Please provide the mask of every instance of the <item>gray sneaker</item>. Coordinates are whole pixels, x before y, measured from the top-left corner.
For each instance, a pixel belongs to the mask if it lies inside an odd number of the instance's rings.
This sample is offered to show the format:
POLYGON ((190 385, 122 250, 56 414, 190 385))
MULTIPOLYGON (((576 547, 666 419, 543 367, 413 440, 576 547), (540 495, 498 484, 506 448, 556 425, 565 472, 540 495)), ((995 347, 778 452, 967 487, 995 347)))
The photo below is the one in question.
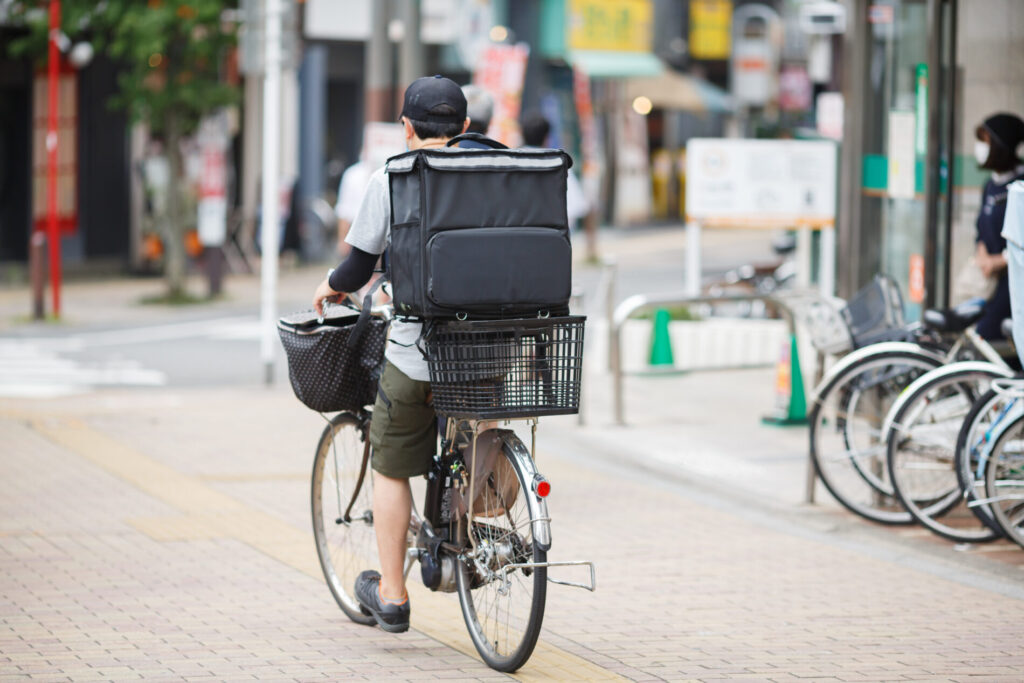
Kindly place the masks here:
POLYGON ((373 570, 367 570, 360 573, 355 582, 355 594, 363 613, 374 618, 379 626, 384 630, 391 633, 401 633, 409 630, 410 618, 410 606, 408 597, 400 604, 384 600, 380 597, 380 574, 373 570))

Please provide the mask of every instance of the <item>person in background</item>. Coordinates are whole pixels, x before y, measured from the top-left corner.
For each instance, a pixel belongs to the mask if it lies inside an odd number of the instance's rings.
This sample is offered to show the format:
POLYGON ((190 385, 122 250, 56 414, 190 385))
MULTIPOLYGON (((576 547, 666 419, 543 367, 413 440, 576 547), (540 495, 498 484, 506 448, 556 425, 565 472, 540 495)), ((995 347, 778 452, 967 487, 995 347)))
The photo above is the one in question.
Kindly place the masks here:
POLYGON ((365 158, 365 153, 361 151, 359 160, 344 171, 340 180, 335 208, 335 213, 338 219, 337 250, 337 256, 341 258, 347 256, 350 248, 345 239, 361 203, 373 169, 365 158))
MULTIPOLYGON (((493 98, 488 92, 476 85, 465 85, 462 90, 467 102, 467 115, 470 120, 469 127, 466 132, 472 132, 487 135, 493 113, 493 98)), ((489 149, 488 145, 472 140, 463 140, 459 142, 459 148, 480 149, 489 149)))
POLYGON ((976 129, 975 157, 980 167, 991 171, 991 176, 984 186, 981 205, 976 224, 976 262, 986 277, 998 277, 996 290, 986 303, 985 312, 977 326, 978 333, 985 339, 999 340, 1004 338, 1001 331, 1001 322, 1010 316, 1010 299, 1005 257, 1006 239, 1001 235, 1006 209, 1008 184, 1015 180, 1024 179, 1024 168, 1017 149, 1024 141, 1024 121, 1018 116, 1007 113, 997 113, 985 119, 976 129))
MULTIPOLYGON (((544 147, 550 133, 551 125, 545 117, 538 112, 530 112, 524 115, 521 126, 524 142, 524 147, 544 147)), ((567 175, 567 210, 570 228, 574 225, 589 212, 590 208, 577 178, 570 170, 567 175)))

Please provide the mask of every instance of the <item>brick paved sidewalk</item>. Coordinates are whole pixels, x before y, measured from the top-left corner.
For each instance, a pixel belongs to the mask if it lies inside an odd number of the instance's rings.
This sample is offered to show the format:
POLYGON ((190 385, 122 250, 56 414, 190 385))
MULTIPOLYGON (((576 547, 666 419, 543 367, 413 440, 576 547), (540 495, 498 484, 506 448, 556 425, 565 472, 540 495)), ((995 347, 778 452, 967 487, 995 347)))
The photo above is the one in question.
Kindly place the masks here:
MULTIPOLYGON (((225 390, 110 391, 60 400, 0 404, 0 680, 34 677, 49 680, 206 679, 500 679, 475 657, 453 596, 414 591, 413 631, 400 637, 352 624, 338 610, 319 576, 307 512, 309 467, 322 419, 299 406, 284 387, 225 390)), ((598 592, 552 586, 539 651, 517 677, 528 679, 686 679, 993 680, 1024 679, 1023 577, 1017 569, 990 570, 976 562, 941 561, 884 533, 865 536, 827 508, 781 516, 733 498, 629 469, 584 446, 571 420, 551 420, 541 425, 539 462, 553 484, 554 559, 592 558, 598 562, 598 592)))

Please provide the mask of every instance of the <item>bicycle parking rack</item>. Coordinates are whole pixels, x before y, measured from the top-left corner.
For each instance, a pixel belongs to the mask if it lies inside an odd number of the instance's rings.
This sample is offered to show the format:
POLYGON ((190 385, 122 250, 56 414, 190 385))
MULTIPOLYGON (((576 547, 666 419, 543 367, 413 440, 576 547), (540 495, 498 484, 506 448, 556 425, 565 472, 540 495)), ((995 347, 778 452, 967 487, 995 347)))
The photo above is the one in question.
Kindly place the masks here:
MULTIPOLYGON (((663 294, 642 294, 629 297, 612 310, 614 264, 608 264, 608 284, 606 292, 606 300, 609 313, 609 365, 613 380, 613 395, 614 417, 616 424, 626 426, 623 386, 623 376, 621 340, 623 326, 635 313, 663 307, 686 306, 696 304, 719 304, 752 302, 759 301, 775 306, 785 320, 791 339, 797 339, 796 317, 788 302, 775 296, 767 295, 691 296, 683 292, 674 292, 663 294)), ((813 503, 816 477, 812 461, 808 459, 804 502, 813 503)))

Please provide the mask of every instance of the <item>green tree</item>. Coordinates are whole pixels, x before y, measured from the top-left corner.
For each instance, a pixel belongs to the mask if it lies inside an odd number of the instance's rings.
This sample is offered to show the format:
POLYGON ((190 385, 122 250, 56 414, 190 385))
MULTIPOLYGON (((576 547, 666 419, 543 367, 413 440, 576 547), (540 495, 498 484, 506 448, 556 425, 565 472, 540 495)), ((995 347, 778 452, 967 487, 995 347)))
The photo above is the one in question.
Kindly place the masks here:
MULTIPOLYGON (((237 7, 237 1, 221 0, 62 0, 62 31, 74 42, 89 40, 97 53, 107 53, 119 66, 119 92, 109 104, 126 110, 133 121, 145 121, 153 132, 165 140, 172 178, 163 238, 165 246, 165 274, 170 299, 183 297, 186 260, 184 237, 186 223, 184 193, 187 187, 181 141, 195 132, 202 116, 238 100, 238 89, 224 78, 225 63, 236 38, 234 24, 223 19, 225 9, 237 7)), ((49 3, 43 1, 15 0, 11 8, 12 18, 28 27, 27 35, 11 43, 11 52, 46 60, 49 3)))

